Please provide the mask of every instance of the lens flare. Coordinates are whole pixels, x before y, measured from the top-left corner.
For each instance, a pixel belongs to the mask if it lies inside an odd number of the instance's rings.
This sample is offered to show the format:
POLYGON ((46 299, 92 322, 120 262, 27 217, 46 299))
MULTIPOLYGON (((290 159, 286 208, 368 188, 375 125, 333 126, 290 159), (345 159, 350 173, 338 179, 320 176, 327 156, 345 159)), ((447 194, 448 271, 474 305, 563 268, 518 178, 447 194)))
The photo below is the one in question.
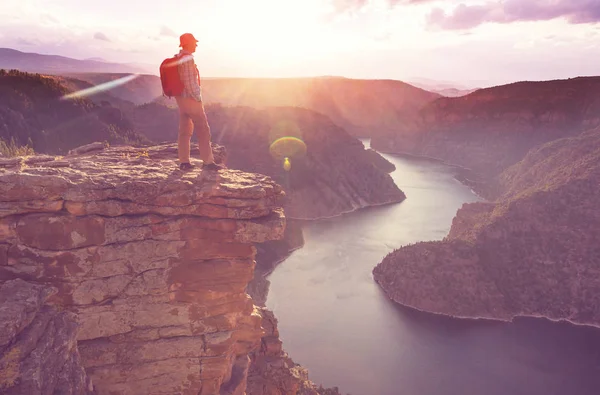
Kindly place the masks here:
POLYGON ((68 94, 61 97, 61 100, 66 100, 83 97, 90 96, 102 92, 107 91, 116 87, 127 83, 139 77, 139 74, 132 74, 127 76, 111 81, 104 83, 88 88, 74 92, 68 94))
POLYGON ((274 141, 270 146, 269 150, 272 157, 277 160, 281 160, 285 158, 291 158, 304 156, 306 154, 307 150, 306 144, 300 139, 296 137, 286 136, 287 137, 282 137, 274 141))
POLYGON ((285 159, 284 157, 283 167, 285 171, 290 171, 291 169, 291 163, 288 157, 286 157, 285 159))

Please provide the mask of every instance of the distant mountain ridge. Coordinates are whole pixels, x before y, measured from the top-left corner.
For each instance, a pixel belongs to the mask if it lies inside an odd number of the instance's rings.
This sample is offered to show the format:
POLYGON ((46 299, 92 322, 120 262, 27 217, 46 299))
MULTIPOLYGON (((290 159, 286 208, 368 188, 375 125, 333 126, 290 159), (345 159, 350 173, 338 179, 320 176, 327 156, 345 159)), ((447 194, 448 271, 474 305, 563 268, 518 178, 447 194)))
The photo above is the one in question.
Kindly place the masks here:
POLYGON ((481 88, 470 88, 457 84, 451 82, 439 81, 423 78, 417 78, 408 80, 406 82, 414 86, 431 92, 440 94, 441 96, 448 97, 459 97, 464 96, 473 92, 481 88))
POLYGON ((574 79, 537 82, 520 82, 478 90, 466 96, 455 98, 441 98, 427 104, 415 113, 409 128, 374 137, 371 143, 374 149, 385 152, 400 152, 437 158, 447 162, 469 168, 486 176, 494 176, 521 160, 531 148, 559 138, 577 135, 581 131, 600 125, 600 77, 579 77, 574 79))
POLYGON ((0 69, 16 69, 21 71, 46 74, 79 73, 85 72, 106 73, 148 73, 148 69, 136 65, 115 63, 95 59, 79 60, 63 56, 24 52, 8 48, 0 48, 0 69))

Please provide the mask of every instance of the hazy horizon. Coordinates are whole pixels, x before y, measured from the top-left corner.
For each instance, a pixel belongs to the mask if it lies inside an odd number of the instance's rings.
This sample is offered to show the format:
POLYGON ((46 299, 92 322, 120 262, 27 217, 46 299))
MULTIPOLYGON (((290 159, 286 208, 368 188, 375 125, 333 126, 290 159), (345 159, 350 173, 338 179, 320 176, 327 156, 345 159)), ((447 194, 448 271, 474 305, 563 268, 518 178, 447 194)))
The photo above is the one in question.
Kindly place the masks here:
POLYGON ((200 41, 196 58, 202 74, 208 77, 276 78, 333 76, 367 79, 389 79, 407 81, 426 79, 449 83, 467 88, 497 85, 518 81, 560 79, 600 74, 600 64, 591 54, 599 48, 600 26, 600 4, 590 0, 495 0, 313 0, 295 1, 257 0, 251 3, 240 0, 204 0, 191 4, 182 1, 154 4, 139 0, 120 2, 115 0, 83 4, 76 0, 23 0, 17 4, 0 4, 0 46, 27 52, 65 56, 77 59, 101 58, 110 62, 155 65, 178 50, 178 35, 184 32, 192 32, 200 41))

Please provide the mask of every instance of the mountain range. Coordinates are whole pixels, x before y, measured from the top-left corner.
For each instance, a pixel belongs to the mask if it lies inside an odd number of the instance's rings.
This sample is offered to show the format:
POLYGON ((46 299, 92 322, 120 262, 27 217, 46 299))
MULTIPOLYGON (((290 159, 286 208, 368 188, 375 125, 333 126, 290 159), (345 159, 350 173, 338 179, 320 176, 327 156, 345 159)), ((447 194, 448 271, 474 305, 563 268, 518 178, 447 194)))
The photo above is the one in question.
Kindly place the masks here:
POLYGON ((95 58, 80 60, 58 55, 49 55, 19 51, 14 49, 6 48, 0 48, 0 69, 16 69, 27 72, 50 74, 79 73, 85 72, 102 73, 146 73, 154 71, 145 65, 126 63, 112 63, 101 59, 95 58))
POLYGON ((575 135, 600 123, 600 77, 580 77, 574 79, 533 82, 520 82, 478 90, 466 96, 454 98, 440 98, 428 103, 414 113, 408 127, 373 137, 372 146, 380 151, 412 154, 435 158, 471 169, 489 178, 497 175, 509 166, 521 160, 530 149, 556 139, 575 135))
POLYGON ((458 84, 450 82, 444 81, 439 81, 426 78, 412 78, 407 80, 408 83, 412 85, 428 91, 440 94, 441 96, 450 97, 457 97, 464 96, 477 90, 481 88, 471 88, 458 84))

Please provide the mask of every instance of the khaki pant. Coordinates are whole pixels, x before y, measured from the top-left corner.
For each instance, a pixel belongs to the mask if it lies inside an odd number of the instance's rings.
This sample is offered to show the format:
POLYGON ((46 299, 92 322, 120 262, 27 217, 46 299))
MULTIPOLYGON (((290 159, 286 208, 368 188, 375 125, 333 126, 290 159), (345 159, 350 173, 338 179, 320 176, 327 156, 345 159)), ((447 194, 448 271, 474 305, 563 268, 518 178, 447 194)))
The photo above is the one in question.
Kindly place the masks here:
POLYGON ((185 163, 190 162, 190 147, 191 137, 195 127, 196 129, 200 153, 200 157, 205 164, 213 163, 214 159, 211 146, 211 135, 209 126, 204 108, 203 103, 192 98, 182 97, 176 97, 176 101, 179 109, 180 118, 179 122, 178 145, 178 155, 180 163, 185 163))

